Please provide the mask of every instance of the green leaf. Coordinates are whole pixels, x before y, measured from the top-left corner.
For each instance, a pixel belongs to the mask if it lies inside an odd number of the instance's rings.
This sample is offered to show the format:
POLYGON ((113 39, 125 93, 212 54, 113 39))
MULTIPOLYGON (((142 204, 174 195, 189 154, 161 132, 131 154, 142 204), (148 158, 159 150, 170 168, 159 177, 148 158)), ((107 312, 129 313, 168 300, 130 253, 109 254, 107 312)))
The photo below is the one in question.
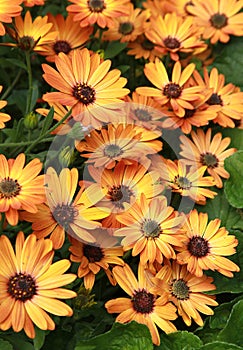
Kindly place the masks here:
POLYGON ((161 334, 161 343, 159 347, 155 347, 156 350, 191 350, 200 349, 202 342, 200 338, 192 333, 187 331, 180 331, 169 334, 161 334))
POLYGON ((223 330, 220 331, 217 337, 217 339, 221 341, 228 342, 241 346, 243 343, 243 334, 241 330, 243 329, 243 316, 242 318, 243 310, 243 300, 241 300, 235 304, 232 309, 232 311, 228 320, 223 330))
POLYGON ((105 50, 104 57, 104 59, 109 59, 113 58, 118 55, 118 54, 124 50, 127 45, 127 43, 122 43, 119 41, 111 41, 113 42, 109 42, 105 50))
POLYGON ((11 65, 17 66, 21 68, 22 68, 27 71, 27 67, 26 66, 23 62, 18 59, 12 58, 1 58, 0 61, 1 65, 2 64, 6 62, 9 63, 9 66, 13 66, 11 65))
POLYGON ((233 147, 237 149, 238 150, 243 150, 243 131, 242 129, 234 128, 226 128, 222 129, 221 127, 220 132, 222 133, 223 137, 229 137, 231 138, 231 142, 229 146, 229 148, 233 147))
POLYGON ((127 324, 114 323, 111 330, 104 334, 95 337, 87 341, 78 341, 75 350, 138 350, 152 350, 153 348, 151 337, 149 330, 145 325, 139 324, 134 321, 127 324))
POLYGON ((39 92, 38 83, 39 82, 35 81, 32 86, 32 94, 31 99, 30 110, 33 110, 36 104, 37 98, 38 100, 39 92))
POLYGON ((240 347, 236 345, 224 342, 216 341, 215 342, 209 343, 201 347, 199 350, 242 350, 242 349, 241 345, 240 347))
POLYGON ((52 106, 48 114, 45 118, 42 128, 40 135, 44 135, 47 132, 51 125, 53 121, 54 113, 54 109, 52 106))
POLYGON ((13 350, 13 348, 11 344, 7 341, 6 340, 0 339, 0 349, 3 350, 13 350))
POLYGON ((45 331, 41 330, 40 329, 36 327, 35 330, 36 335, 35 336, 33 343, 34 343, 34 348, 35 350, 39 350, 43 347, 45 340, 45 331))
POLYGON ((238 208, 243 208, 243 155, 243 151, 238 151, 226 159, 225 160, 225 169, 230 173, 230 177, 225 183, 225 188, 224 188, 226 196, 227 199, 232 206, 238 208))

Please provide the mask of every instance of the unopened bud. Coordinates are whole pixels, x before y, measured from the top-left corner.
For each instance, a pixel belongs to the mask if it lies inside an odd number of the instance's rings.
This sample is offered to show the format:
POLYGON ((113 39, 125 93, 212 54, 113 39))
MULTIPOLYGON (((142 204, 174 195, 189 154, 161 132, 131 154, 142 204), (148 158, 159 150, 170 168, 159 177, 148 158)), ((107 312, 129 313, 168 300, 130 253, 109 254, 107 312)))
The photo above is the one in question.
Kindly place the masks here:
POLYGON ((75 159, 74 151, 70 146, 66 146, 66 147, 62 149, 58 156, 59 161, 60 163, 63 167, 67 167, 71 164, 72 164, 75 159))
POLYGON ((24 124, 27 129, 32 130, 38 127, 38 121, 39 123, 38 116, 33 112, 28 113, 30 114, 25 115, 24 120, 24 124))

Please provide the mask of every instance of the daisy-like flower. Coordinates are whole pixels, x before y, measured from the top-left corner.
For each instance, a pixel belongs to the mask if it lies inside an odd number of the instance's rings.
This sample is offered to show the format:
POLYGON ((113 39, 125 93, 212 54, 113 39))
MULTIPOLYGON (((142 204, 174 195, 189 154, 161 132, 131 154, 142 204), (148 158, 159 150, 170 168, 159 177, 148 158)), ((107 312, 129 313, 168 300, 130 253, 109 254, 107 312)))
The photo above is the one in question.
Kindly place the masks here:
POLYGON ((208 315, 213 315, 213 310, 207 305, 216 306, 219 304, 214 300, 214 296, 204 294, 203 293, 217 289, 213 283, 213 278, 205 275, 198 277, 189 273, 185 265, 183 266, 180 265, 174 260, 171 265, 169 262, 160 269, 153 280, 158 286, 158 291, 162 290, 168 293, 169 300, 177 307, 179 316, 180 315, 187 326, 191 326, 192 320, 194 320, 199 326, 203 326, 203 321, 199 312, 208 315))
POLYGON ((45 4, 45 0, 24 0, 23 3, 24 6, 29 7, 37 6, 41 6, 45 4))
POLYGON ((170 82, 165 66, 159 58, 156 58, 154 63, 152 62, 145 65, 144 72, 146 76, 152 83, 156 87, 139 87, 135 90, 140 94, 146 96, 151 96, 162 105, 168 104, 173 110, 175 114, 179 117, 183 117, 185 114, 185 109, 193 110, 194 107, 191 101, 195 101, 201 98, 203 99, 202 91, 204 90, 204 86, 200 86, 186 87, 185 85, 191 76, 195 68, 195 64, 191 63, 181 72, 181 64, 178 60, 173 67, 172 78, 170 82))
POLYGON ((206 170, 207 166, 203 166, 199 168, 195 166, 187 166, 187 164, 180 159, 177 161, 173 161, 169 159, 158 163, 153 166, 153 170, 157 170, 160 175, 160 180, 166 187, 171 188, 172 192, 178 193, 182 196, 186 196, 197 202, 199 204, 206 204, 206 197, 210 198, 214 198, 217 193, 209 189, 205 188, 206 187, 214 186, 215 182, 212 176, 203 176, 206 170))
POLYGON ((228 137, 222 139, 222 134, 218 133, 211 138, 211 128, 209 128, 205 134, 202 129, 198 129, 197 132, 193 131, 191 133, 192 141, 184 135, 180 136, 181 146, 182 151, 180 153, 186 160, 186 164, 201 166, 207 166, 207 172, 214 178, 216 187, 222 188, 223 184, 221 178, 229 178, 229 174, 224 168, 224 160, 236 151, 235 147, 226 150, 232 140, 228 137))
POLYGON ((197 71, 194 71, 193 76, 197 84, 207 89, 211 89, 212 91, 210 98, 206 101, 207 105, 218 107, 217 115, 213 122, 218 124, 223 127, 228 127, 235 128, 235 121, 240 120, 242 116, 243 110, 243 92, 240 92, 236 86, 231 83, 225 85, 225 78, 223 74, 219 74, 217 68, 214 67, 209 74, 206 68, 204 70, 204 80, 197 71))
POLYGON ((194 53, 192 54, 200 53, 205 50, 207 46, 204 41, 200 40, 201 31, 194 24, 193 18, 189 16, 185 18, 174 13, 167 13, 164 17, 160 16, 151 19, 148 30, 145 33, 146 37, 154 44, 156 49, 164 55, 169 53, 172 60, 179 61, 179 53, 194 53))
POLYGON ((25 240, 23 232, 19 232, 16 239, 15 252, 8 238, 4 234, 0 238, 0 255, 1 259, 0 270, 0 280, 1 284, 0 297, 0 330, 8 330, 11 326, 15 332, 20 332, 23 328, 28 337, 35 338, 35 333, 34 324, 39 328, 43 330, 53 330, 55 327, 55 323, 48 314, 49 313, 60 316, 72 316, 73 311, 68 305, 56 298, 68 299, 76 296, 76 292, 62 288, 58 288, 73 282, 76 278, 76 274, 64 274, 69 268, 71 264, 67 259, 60 260, 52 264, 54 253, 51 240, 38 240, 34 234, 29 235, 25 240))
MULTIPOLYGON (((5 124, 3 124, 11 119, 10 115, 6 114, 7 113, 0 112, 0 129, 4 128, 5 126, 5 124)), ((7 105, 7 101, 3 100, 0 100, 0 110, 6 106, 7 105)), ((3 86, 0 85, 0 93, 2 92, 3 86)))
POLYGON ((239 267, 232 261, 223 256, 230 256, 236 252, 235 247, 239 244, 235 236, 229 234, 225 227, 220 227, 221 220, 217 218, 208 222, 208 213, 198 213, 196 209, 193 209, 187 216, 184 227, 186 233, 184 239, 182 237, 183 246, 176 248, 179 252, 177 256, 177 260, 179 264, 186 265, 189 272, 200 278, 203 274, 203 270, 215 270, 228 277, 233 277, 233 272, 239 272, 239 267))
POLYGON ((4 23, 11 23, 12 21, 12 17, 14 17, 19 16, 22 10, 23 10, 21 6, 19 6, 22 2, 22 0, 11 0, 13 1, 5 0, 0 0, 0 36, 6 35, 5 34, 5 28, 3 24, 4 23))
POLYGON ((37 209, 36 205, 45 202, 44 178, 43 174, 38 176, 42 168, 42 164, 39 159, 36 158, 31 161, 24 167, 25 161, 25 156, 22 152, 14 159, 7 160, 3 154, 0 154, 0 211, 5 213, 8 223, 13 226, 17 225, 19 216, 19 210, 26 210, 27 212, 36 213, 37 209))
POLYGON ((151 14, 151 17, 155 17, 155 18, 160 15, 162 15, 162 16, 169 12, 173 12, 174 11, 174 7, 171 5, 171 1, 165 0, 147 0, 142 3, 142 4, 144 8, 149 10, 151 14))
POLYGON ((126 236, 122 239, 121 243, 125 251, 132 249, 132 255, 135 256, 140 254, 140 262, 144 265, 147 263, 154 263, 155 259, 158 263, 162 263, 164 255, 168 259, 173 258, 175 260, 176 256, 173 245, 177 246, 181 245, 180 241, 177 236, 180 232, 179 227, 185 219, 177 214, 172 207, 167 206, 167 199, 163 196, 149 200, 142 194, 141 195, 140 200, 135 203, 129 211, 129 212, 119 216, 118 220, 125 226, 113 232, 115 236, 126 236))
POLYGON ((80 121, 85 126, 91 125, 95 128, 99 128, 104 123, 114 120, 114 116, 120 104, 124 103, 121 98, 129 93, 128 89, 123 88, 127 81, 125 78, 120 77, 121 72, 117 69, 109 70, 111 66, 111 60, 106 60, 102 62, 100 56, 96 53, 90 54, 87 48, 73 51, 71 57, 61 52, 55 60, 58 71, 46 64, 42 65, 44 72, 43 76, 47 83, 60 92, 52 92, 44 94, 43 99, 49 103, 59 103, 63 105, 72 107, 72 114, 76 121, 80 121))
POLYGON ((103 227, 121 227, 121 223, 116 219, 121 215, 130 210, 135 202, 139 199, 142 192, 146 198, 152 198, 160 194, 164 190, 164 185, 157 183, 159 176, 159 174, 154 171, 147 172, 145 167, 141 164, 135 162, 131 165, 127 165, 122 161, 120 161, 113 170, 107 169, 99 169, 89 166, 88 169, 90 174, 103 191, 104 198, 96 205, 109 208, 111 210, 111 214, 107 218, 103 219, 102 224, 103 227))
POLYGON ((130 3, 128 8, 129 10, 129 14, 125 16, 121 16, 114 19, 114 25, 102 34, 102 39, 105 40, 112 41, 116 40, 120 40, 120 42, 126 42, 133 41, 140 35, 144 33, 144 25, 146 21, 150 15, 149 11, 138 8, 134 8, 133 4, 130 3))
POLYGON ((187 11, 195 17, 195 21, 199 27, 200 26, 204 28, 202 33, 204 39, 210 39, 210 41, 213 45, 219 41, 225 43, 227 43, 230 39, 230 35, 241 36, 243 35, 243 13, 239 13, 243 6, 243 0, 213 0, 209 2, 207 1, 193 1, 193 4, 187 6, 187 11))
POLYGON ((154 44, 149 40, 146 38, 144 34, 137 36, 137 38, 133 41, 128 43, 127 48, 128 49, 127 54, 133 56, 137 59, 143 58, 152 62, 154 62, 156 56, 157 57, 162 57, 162 54, 156 49, 154 44))
POLYGON ((74 21, 78 21, 81 27, 85 27, 88 26, 93 25, 97 23, 99 27, 104 28, 113 26, 113 19, 127 14, 129 13, 129 5, 128 7, 129 1, 127 0, 118 0, 115 2, 112 0, 71 0, 69 1, 74 4, 67 6, 67 11, 74 14, 74 21))
POLYGON ((144 267, 139 264, 138 271, 138 281, 130 268, 127 264, 123 267, 117 266, 113 268, 113 273, 119 285, 131 298, 122 297, 110 300, 104 305, 109 313, 119 313, 116 319, 116 322, 125 323, 129 322, 133 320, 139 323, 144 324, 149 328, 152 338, 153 343, 156 345, 160 345, 160 337, 156 325, 166 333, 176 332, 176 328, 171 321, 177 318, 175 306, 169 302, 166 293, 160 296, 157 294, 151 291, 155 286, 149 278, 145 274, 144 267))
POLYGON ((42 47, 42 55, 46 56, 46 60, 50 62, 55 62, 55 57, 61 52, 62 52, 68 55, 72 50, 82 47, 88 40, 93 31, 93 27, 90 26, 85 28, 80 27, 79 23, 73 21, 73 15, 69 15, 66 19, 60 14, 53 16, 52 14, 48 14, 48 23, 53 23, 53 30, 57 31, 57 35, 54 41, 42 47))
POLYGON ((106 211, 92 206, 103 197, 103 193, 99 190, 99 186, 94 184, 85 189, 82 186, 75 197, 75 192, 77 188, 78 180, 78 170, 74 168, 70 170, 67 168, 62 169, 59 176, 53 168, 49 167, 46 173, 46 189, 47 203, 38 206, 38 212, 33 215, 26 213, 21 213, 21 219, 32 222, 32 228, 37 237, 40 238, 49 236, 53 242, 54 249, 58 249, 62 247, 65 239, 65 231, 71 235, 75 235, 78 239, 88 242, 94 243, 95 241, 90 231, 102 225, 97 220, 102 219, 110 214, 106 211))
POLYGON ((70 260, 77 263, 80 263, 77 274, 79 278, 84 278, 84 285, 86 289, 92 289, 95 281, 95 275, 99 273, 101 269, 105 272, 109 280, 112 285, 116 285, 116 282, 112 273, 110 269, 110 265, 124 265, 124 261, 118 256, 123 256, 123 249, 121 246, 117 246, 118 244, 118 240, 110 235, 107 231, 107 229, 102 228, 92 231, 92 235, 95 237, 96 241, 93 245, 80 242, 72 237, 69 237, 70 241, 72 245, 69 249, 71 253, 70 260))
POLYGON ((157 131, 149 130, 139 126, 123 123, 125 124, 108 124, 107 128, 103 128, 99 131, 94 130, 82 140, 80 142, 76 142, 76 149, 80 152, 82 157, 88 158, 87 163, 93 163, 95 167, 104 167, 110 169, 114 167, 118 161, 122 159, 127 164, 131 164, 135 161, 141 162, 145 167, 150 165, 150 160, 145 156, 159 152, 162 148, 162 142, 156 139, 161 133, 157 131), (83 153, 84 151, 90 153, 83 153))
POLYGON ((42 53, 43 49, 43 45, 51 44, 55 39, 57 35, 57 31, 53 31, 53 27, 52 23, 48 23, 48 17, 46 16, 42 17, 38 15, 32 22, 32 17, 30 11, 27 11, 25 15, 24 19, 20 16, 16 17, 14 22, 14 29, 8 28, 7 30, 9 35, 14 39, 15 43, 4 43, 4 45, 9 46, 16 46, 25 51, 33 51, 38 53, 42 53))

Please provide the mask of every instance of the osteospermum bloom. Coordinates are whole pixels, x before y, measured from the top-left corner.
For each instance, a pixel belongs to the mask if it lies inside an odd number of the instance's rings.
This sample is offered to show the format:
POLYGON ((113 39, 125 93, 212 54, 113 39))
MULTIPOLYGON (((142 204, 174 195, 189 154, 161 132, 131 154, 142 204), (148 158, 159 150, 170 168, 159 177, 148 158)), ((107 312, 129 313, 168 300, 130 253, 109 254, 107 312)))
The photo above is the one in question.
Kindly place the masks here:
POLYGON ((136 90, 139 94, 147 96, 151 96, 162 105, 168 104, 173 110, 177 116, 182 117, 185 115, 185 109, 193 110, 194 108, 191 102, 203 98, 202 92, 205 88, 201 86, 186 87, 185 84, 191 76, 195 68, 195 64, 191 63, 181 72, 181 64, 178 60, 175 64, 173 68, 171 81, 169 80, 168 75, 166 69, 164 65, 159 58, 156 58, 154 63, 151 62, 145 65, 144 72, 146 76, 152 83, 156 87, 138 87, 136 90))
POLYGON ((144 34, 140 34, 135 40, 128 43, 127 48, 128 49, 127 54, 133 56, 137 59, 143 58, 153 62, 155 59, 155 57, 161 57, 162 55, 155 47, 155 46, 151 41, 146 38, 144 34))
POLYGON ((52 27, 53 27, 52 23, 48 23, 48 17, 46 16, 42 17, 38 15, 32 22, 32 17, 30 11, 27 11, 25 15, 24 19, 20 16, 16 17, 15 20, 14 29, 8 28, 8 32, 10 36, 14 39, 16 43, 6 43, 3 45, 10 46, 16 46, 25 51, 34 51, 38 53, 42 53, 43 46, 51 43, 55 40, 57 33, 56 31, 53 31, 52 27))
POLYGON ((214 300, 216 297, 203 293, 217 289, 213 283, 213 278, 205 275, 198 277, 188 272, 186 266, 181 266, 174 260, 172 264, 168 263, 161 268, 152 281, 158 285, 158 291, 162 290, 168 293, 168 299, 177 307, 179 316, 180 315, 187 326, 191 326, 192 318, 199 326, 203 326, 203 321, 199 312, 208 315, 213 315, 213 310, 207 305, 216 306, 219 304, 214 300))
POLYGON ((55 327, 55 323, 48 314, 49 313, 60 316, 72 316, 73 311, 68 305, 56 298, 68 299, 76 296, 76 292, 62 288, 58 288, 73 282, 76 278, 76 274, 64 274, 69 268, 71 264, 67 259, 60 260, 52 264, 54 253, 51 240, 38 240, 34 234, 29 235, 25 240, 23 232, 19 232, 16 239, 15 252, 8 238, 4 234, 0 238, 0 255, 1 259, 0 268, 0 280, 1 284, 0 297, 0 330, 6 330, 12 327, 15 332, 20 332, 23 328, 28 337, 35 338, 35 333, 34 324, 39 328, 43 330, 53 330, 55 327))
POLYGON ((207 166, 207 172, 214 178, 216 187, 222 188, 223 184, 221 178, 229 178, 229 174, 224 168, 224 160, 237 150, 234 148, 226 149, 229 145, 231 141, 230 137, 223 138, 221 133, 215 134, 211 140, 212 129, 210 127, 205 134, 202 129, 198 129, 197 132, 193 131, 192 130, 191 135, 192 141, 184 135, 180 136, 181 146, 182 151, 180 153, 186 160, 186 164, 201 166, 207 166))
POLYGON ((114 117, 117 109, 119 108, 119 104, 124 103, 121 98, 129 93, 128 89, 123 88, 127 81, 125 78, 120 77, 121 72, 117 69, 109 70, 111 66, 111 60, 106 60, 102 62, 100 56, 96 53, 90 54, 87 48, 80 50, 74 50, 71 57, 61 52, 55 60, 58 71, 46 64, 42 65, 44 72, 43 76, 47 83, 60 92, 45 93, 42 98, 49 103, 58 103, 72 107, 72 114, 75 120, 82 122, 83 125, 87 126, 91 125, 95 128, 99 127, 104 123, 111 121, 114 117))
POLYGON ((143 10, 139 8, 134 8, 133 4, 130 3, 128 8, 129 10, 129 14, 125 16, 120 16, 114 19, 114 25, 102 34, 102 39, 112 41, 116 40, 120 40, 120 42, 124 42, 133 41, 140 35, 144 33, 144 25, 146 21, 149 17, 149 11, 143 10))
MULTIPOLYGON (((0 129, 4 128, 5 126, 5 124, 3 124, 11 119, 10 115, 6 114, 7 113, 0 112, 0 129)), ((7 101, 4 100, 0 100, 0 110, 6 106, 7 105, 7 101)), ((1 93, 3 86, 0 85, 0 93, 1 93)))
POLYGON ((187 216, 184 227, 185 231, 185 235, 184 240, 182 237, 183 246, 178 248, 177 260, 179 264, 186 264, 188 271, 198 277, 203 276, 203 270, 215 270, 228 277, 233 277, 233 272, 239 272, 239 267, 234 262, 224 257, 232 255, 236 252, 235 247, 239 244, 235 236, 229 234, 225 227, 220 227, 221 220, 217 218, 208 222, 208 214, 200 212, 199 214, 195 208, 187 216))
POLYGON ((39 159, 36 158, 31 161, 24 167, 25 161, 25 156, 22 152, 14 159, 7 160, 4 155, 0 154, 0 212, 5 212, 6 218, 10 225, 17 225, 19 214, 18 210, 22 209, 32 213, 36 213, 37 209, 36 205, 45 202, 44 178, 42 174, 38 176, 42 168, 42 164, 39 159))
POLYGON ((99 273, 101 269, 104 270, 111 284, 115 286, 116 282, 111 271, 110 266, 119 265, 124 265, 124 261, 119 257, 123 257, 123 249, 121 246, 117 246, 118 242, 116 238, 111 236, 106 229, 101 228, 93 231, 92 234, 95 238, 96 242, 92 244, 86 244, 69 236, 70 241, 71 245, 69 249, 71 253, 70 260, 77 263, 80 263, 77 274, 79 278, 84 278, 84 285, 86 289, 92 289, 95 281, 95 275, 99 273))
POLYGON ((239 13, 243 6, 243 0, 213 0, 209 2, 207 1, 194 1, 192 5, 188 4, 187 11, 195 17, 195 21, 197 25, 203 27, 203 31, 202 34, 204 39, 210 39, 210 41, 213 45, 219 41, 226 43, 230 40, 230 35, 241 36, 243 35, 243 13, 239 13))
POLYGON ((154 44, 156 49, 164 55, 169 53, 171 58, 176 61, 179 60, 179 53, 199 53, 205 50, 207 46, 200 38, 201 33, 195 25, 192 17, 188 17, 184 18, 180 16, 173 12, 174 13, 167 13, 164 17, 160 16, 151 19, 148 30, 146 30, 145 34, 148 39, 154 44))
POLYGON ((143 7, 149 10, 151 14, 151 17, 155 17, 155 18, 159 15, 165 15, 166 13, 174 11, 174 9, 172 6, 170 1, 166 0, 147 0, 142 3, 143 7))
POLYGON ((175 259, 176 255, 173 246, 177 246, 181 245, 180 241, 177 237, 180 231, 179 228, 183 221, 183 217, 179 216, 177 212, 171 207, 167 205, 166 197, 162 196, 158 198, 152 198, 151 200, 147 200, 143 194, 141 194, 140 200, 135 203, 129 211, 118 217, 118 220, 125 226, 113 232, 115 236, 126 236, 122 239, 121 243, 125 251, 126 251, 132 248, 132 256, 140 255, 140 262, 144 265, 147 263, 154 263, 155 259, 158 263, 163 263, 163 255, 168 259, 172 258, 175 259))
POLYGON ((197 84, 203 86, 207 89, 212 89, 211 95, 205 103, 210 106, 218 107, 216 116, 213 120, 213 122, 218 124, 223 127, 228 127, 235 128, 235 121, 240 120, 242 116, 243 110, 243 105, 242 101, 243 97, 243 92, 240 92, 236 86, 231 83, 225 84, 225 78, 223 74, 219 74, 217 68, 214 67, 209 74, 206 68, 204 70, 204 77, 202 78, 198 72, 194 70, 193 76, 197 84))
POLYGON ((144 324, 149 328, 152 338, 153 343, 156 345, 160 345, 160 337, 156 325, 166 333, 176 332, 176 328, 171 321, 177 318, 175 306, 169 302, 166 294, 159 296, 155 293, 151 291, 154 285, 150 279, 144 274, 144 268, 139 263, 138 272, 138 281, 130 268, 127 264, 123 267, 117 266, 113 268, 113 273, 118 283, 121 287, 131 298, 122 297, 110 300, 104 305, 109 313, 119 313, 116 319, 116 322, 125 323, 129 322, 133 320, 139 323, 144 324))
POLYGON ((45 0, 24 0, 23 2, 24 6, 29 7, 37 6, 41 6, 45 4, 45 0))
POLYGON ((6 35, 5 34, 5 28, 3 24, 4 23, 11 23, 12 21, 12 17, 14 17, 19 16, 22 10, 22 8, 23 7, 19 6, 22 2, 22 0, 11 0, 13 1, 5 0, 1 0, 0 3, 0 36, 6 35))

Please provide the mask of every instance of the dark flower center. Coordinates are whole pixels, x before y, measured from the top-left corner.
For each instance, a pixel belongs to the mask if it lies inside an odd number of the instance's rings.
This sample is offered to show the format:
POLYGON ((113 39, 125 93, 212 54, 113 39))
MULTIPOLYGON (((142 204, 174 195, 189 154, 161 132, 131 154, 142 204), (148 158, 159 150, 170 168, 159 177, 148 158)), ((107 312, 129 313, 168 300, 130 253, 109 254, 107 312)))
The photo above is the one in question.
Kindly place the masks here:
POLYGON ((114 144, 110 144, 106 146, 105 145, 104 151, 104 155, 110 158, 116 157, 122 154, 123 152, 122 150, 118 145, 114 144))
POLYGON ((194 256, 199 257, 203 257, 207 255, 209 251, 209 249, 208 242, 203 238, 199 236, 193 236, 190 240, 188 244, 188 249, 190 253, 194 256))
POLYGON ((121 209, 124 209, 124 207, 123 203, 125 202, 130 203, 130 198, 133 194, 133 193, 129 188, 129 187, 122 185, 118 185, 120 186, 114 186, 110 188, 107 194, 109 199, 113 202, 115 206, 121 209))
POLYGON ((177 39, 170 36, 168 36, 168 37, 164 39, 164 44, 167 48, 171 49, 175 49, 180 47, 180 43, 177 39))
POLYGON ((74 219, 78 214, 77 210, 72 206, 70 205, 63 204, 61 205, 57 205, 54 210, 52 214, 55 220, 63 227, 69 227, 67 226, 71 223, 73 223, 74 219))
POLYGON ((197 109, 191 109, 193 110, 187 109, 185 109, 185 114, 183 118, 185 119, 190 118, 195 114, 196 110, 197 109))
POLYGON ((145 38, 141 45, 143 49, 151 51, 154 49, 154 45, 150 40, 146 39, 145 38))
POLYGON ((179 84, 174 83, 170 83, 166 85, 163 90, 163 94, 168 97, 171 98, 177 98, 181 95, 182 91, 182 89, 179 84))
POLYGON ((134 110, 134 113, 138 120, 143 121, 150 121, 152 118, 150 113, 144 109, 138 108, 134 110))
POLYGON ((223 105, 223 102, 220 96, 221 95, 216 94, 218 93, 213 93, 209 99, 208 99, 206 103, 210 105, 223 105))
POLYGON ((95 90, 89 86, 85 84, 83 84, 77 83, 76 86, 73 87, 73 96, 85 105, 87 105, 92 104, 95 100, 95 90))
POLYGON ((209 168, 214 168, 218 166, 218 160, 216 156, 211 153, 207 152, 203 154, 201 154, 200 158, 200 162, 204 165, 205 165, 209 168))
POLYGON ((176 297, 177 299, 181 300, 185 300, 189 298, 189 288, 186 283, 183 279, 177 279, 179 280, 174 279, 172 282, 171 287, 171 291, 172 295, 176 297))
POLYGON ((213 27, 217 28, 215 29, 220 29, 226 26, 228 22, 228 19, 226 15, 218 13, 214 14, 210 19, 210 21, 213 27))
POLYGON ((36 43, 40 40, 35 41, 33 37, 29 36, 24 36, 20 38, 19 39, 18 45, 20 48, 21 49, 25 51, 29 51, 31 50, 35 47, 36 43))
POLYGON ((174 180, 174 181, 178 186, 181 189, 190 189, 191 187, 191 182, 185 177, 180 176, 176 176, 174 180))
POLYGON ((66 53, 64 54, 68 54, 71 50, 72 49, 70 45, 67 41, 63 40, 58 40, 58 42, 57 40, 53 46, 53 49, 55 52, 57 54, 61 52, 66 53))
POLYGON ((0 198, 11 198, 16 196, 20 193, 21 189, 21 187, 18 182, 17 180, 14 180, 8 177, 8 178, 3 179, 0 183, 0 198))
POLYGON ((106 7, 104 3, 104 0, 89 0, 88 3, 88 5, 91 11, 94 12, 102 12, 106 7))
POLYGON ((141 228, 143 232, 145 237, 157 237, 159 236, 161 232, 161 228, 159 224, 154 220, 148 219, 147 219, 142 223, 142 227, 141 228))
POLYGON ((152 312, 154 307, 155 297, 154 295, 148 292, 144 289, 143 289, 139 291, 135 291, 135 292, 132 299, 133 307, 135 311, 140 313, 147 314, 152 312))
POLYGON ((92 263, 101 261, 104 256, 103 249, 97 246, 93 245, 84 244, 83 249, 83 253, 86 258, 92 263))
POLYGON ((126 35, 131 34, 134 29, 134 25, 130 22, 122 22, 124 23, 120 23, 119 30, 118 29, 119 33, 120 33, 124 35, 126 35))
POLYGON ((27 274, 19 273, 14 276, 9 278, 8 287, 7 291, 11 296, 17 300, 24 302, 31 299, 36 294, 36 285, 34 280, 31 275, 27 274))

